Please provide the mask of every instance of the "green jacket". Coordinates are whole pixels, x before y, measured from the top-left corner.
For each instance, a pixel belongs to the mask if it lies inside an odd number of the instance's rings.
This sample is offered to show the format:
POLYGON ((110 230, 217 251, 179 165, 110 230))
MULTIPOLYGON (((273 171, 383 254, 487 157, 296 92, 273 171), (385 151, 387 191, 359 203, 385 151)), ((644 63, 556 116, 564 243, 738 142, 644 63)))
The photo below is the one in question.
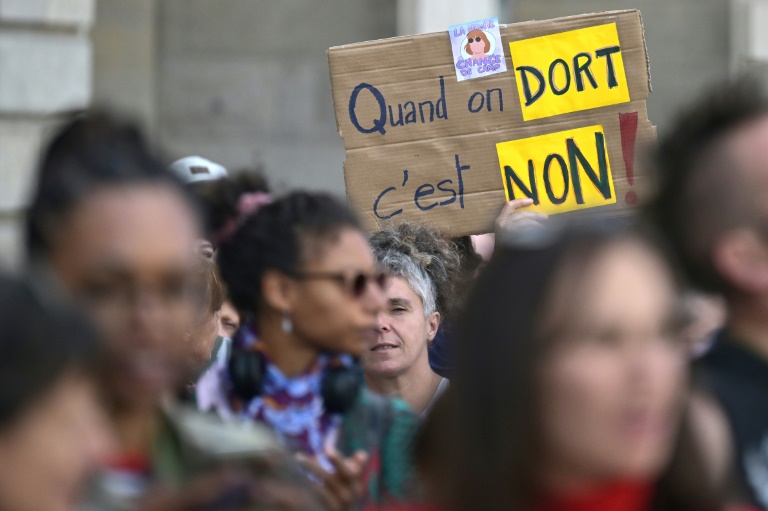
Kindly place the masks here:
POLYGON ((338 446, 340 452, 346 456, 350 456, 358 450, 364 450, 370 455, 365 473, 366 493, 363 508, 395 502, 403 502, 411 499, 415 491, 412 457, 413 442, 419 425, 419 419, 403 400, 384 397, 364 389, 355 407, 344 416, 338 446))

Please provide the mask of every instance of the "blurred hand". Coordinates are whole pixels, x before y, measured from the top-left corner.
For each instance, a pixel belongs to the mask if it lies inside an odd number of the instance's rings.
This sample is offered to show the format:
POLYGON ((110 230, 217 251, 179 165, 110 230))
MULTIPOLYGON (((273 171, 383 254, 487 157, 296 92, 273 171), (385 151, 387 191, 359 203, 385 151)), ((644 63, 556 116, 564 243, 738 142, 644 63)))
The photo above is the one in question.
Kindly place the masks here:
POLYGON ((334 468, 334 473, 327 472, 317 461, 302 454, 297 455, 297 462, 320 481, 320 489, 329 508, 334 511, 345 511, 353 509, 358 505, 363 496, 363 483, 362 478, 364 468, 369 456, 363 451, 359 451, 349 458, 345 458, 336 451, 331 449, 326 453, 334 468))
POLYGON ((496 234, 532 227, 539 227, 548 219, 547 215, 541 213, 529 211, 517 211, 520 209, 533 205, 533 200, 527 198, 512 200, 506 203, 496 220, 495 225, 496 234))

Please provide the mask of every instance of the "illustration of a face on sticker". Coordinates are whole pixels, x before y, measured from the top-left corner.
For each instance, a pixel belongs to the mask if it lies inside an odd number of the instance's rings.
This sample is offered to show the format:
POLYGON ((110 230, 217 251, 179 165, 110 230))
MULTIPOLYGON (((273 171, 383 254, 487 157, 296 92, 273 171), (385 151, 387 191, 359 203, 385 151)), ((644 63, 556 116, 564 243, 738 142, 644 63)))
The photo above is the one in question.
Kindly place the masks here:
POLYGON ((495 46, 494 36, 482 30, 471 30, 467 37, 467 42, 464 49, 468 56, 474 59, 481 59, 494 52, 495 46))
POLYGON ((506 64, 498 19, 494 17, 449 27, 449 33, 456 76, 457 81, 484 77, 500 73, 506 72, 506 64))

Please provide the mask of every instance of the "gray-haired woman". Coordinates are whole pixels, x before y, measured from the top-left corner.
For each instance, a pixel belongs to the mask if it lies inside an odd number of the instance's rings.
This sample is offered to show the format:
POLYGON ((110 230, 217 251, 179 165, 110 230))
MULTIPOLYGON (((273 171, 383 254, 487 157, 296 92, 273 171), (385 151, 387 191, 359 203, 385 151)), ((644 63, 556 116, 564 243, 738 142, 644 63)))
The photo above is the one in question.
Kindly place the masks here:
POLYGON ((403 223, 377 232, 370 239, 377 261, 391 276, 385 290, 386 308, 378 315, 378 335, 362 358, 367 383, 370 389, 381 394, 401 397, 419 414, 426 414, 437 396, 447 387, 448 381, 432 371, 428 358, 428 347, 435 337, 443 320, 453 309, 461 272, 461 255, 452 241, 435 230, 419 224, 403 223))

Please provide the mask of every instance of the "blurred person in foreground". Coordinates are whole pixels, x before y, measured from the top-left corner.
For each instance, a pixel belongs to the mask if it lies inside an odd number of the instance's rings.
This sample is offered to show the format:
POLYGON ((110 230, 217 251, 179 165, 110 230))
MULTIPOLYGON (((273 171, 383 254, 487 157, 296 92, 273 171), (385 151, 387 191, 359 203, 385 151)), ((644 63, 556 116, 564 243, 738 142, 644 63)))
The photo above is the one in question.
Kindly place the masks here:
POLYGON ((419 445, 419 464, 437 509, 461 511, 519 510, 534 511, 707 511, 720 509, 685 419, 687 384, 687 349, 680 335, 682 327, 678 291, 672 271, 656 245, 642 233, 607 229, 581 228, 560 233, 551 229, 532 229, 516 234, 513 243, 500 242, 489 264, 476 283, 459 328, 457 370, 450 388, 428 417, 419 445))
POLYGON ((97 374, 99 358, 98 340, 90 325, 80 316, 58 304, 48 296, 38 296, 28 284, 0 276, 0 424, 0 509, 31 511, 68 511, 78 509, 84 499, 87 483, 105 457, 111 453, 112 437, 97 389, 97 374))
MULTIPOLYGON (((42 158, 38 180, 27 219, 27 244, 30 269, 42 293, 62 294, 87 313, 102 334, 105 350, 102 386, 118 443, 118 453, 105 463, 90 498, 92 509, 134 508, 174 510, 191 509, 216 503, 223 509, 271 498, 262 481, 215 460, 216 446, 194 444, 195 450, 188 449, 192 426, 205 426, 211 437, 233 449, 240 442, 250 450, 280 451, 267 432, 255 429, 237 436, 231 427, 210 422, 192 413, 181 414, 173 397, 188 380, 189 334, 195 327, 205 299, 204 280, 200 278, 198 257, 192 248, 200 237, 199 218, 194 205, 182 187, 158 161, 135 128, 100 113, 84 115, 65 126, 53 139, 42 158), (193 467, 188 455, 193 451, 205 458, 204 467, 193 467)), ((294 490, 298 498, 308 495, 294 490)))
POLYGON ((697 364, 700 383, 712 392, 727 423, 721 428, 729 442, 734 462, 738 497, 768 510, 768 99, 761 84, 748 78, 718 86, 682 112, 674 126, 660 142, 655 155, 659 185, 658 195, 649 212, 675 252, 691 283, 701 290, 722 295, 726 308, 725 327, 718 333, 711 348, 697 364))
POLYGON ((455 309, 456 295, 460 287, 461 255, 457 246, 449 239, 427 226, 407 222, 382 229, 371 236, 370 241, 379 266, 388 272, 389 277, 385 291, 386 305, 378 317, 378 334, 361 357, 367 384, 370 389, 381 394, 400 397, 419 415, 425 416, 435 400, 448 386, 448 380, 436 374, 430 367, 428 358, 429 346, 434 339, 444 317, 455 309))
POLYGON ((352 212, 342 203, 325 194, 294 192, 263 207, 247 219, 217 253, 222 274, 235 305, 248 315, 237 336, 224 379, 229 398, 219 410, 223 415, 263 423, 271 427, 300 458, 308 471, 315 477, 332 509, 351 509, 406 499, 410 494, 410 443, 418 421, 404 402, 378 396, 366 391, 358 358, 375 340, 378 314, 383 310, 386 276, 377 266, 365 233, 352 212))

